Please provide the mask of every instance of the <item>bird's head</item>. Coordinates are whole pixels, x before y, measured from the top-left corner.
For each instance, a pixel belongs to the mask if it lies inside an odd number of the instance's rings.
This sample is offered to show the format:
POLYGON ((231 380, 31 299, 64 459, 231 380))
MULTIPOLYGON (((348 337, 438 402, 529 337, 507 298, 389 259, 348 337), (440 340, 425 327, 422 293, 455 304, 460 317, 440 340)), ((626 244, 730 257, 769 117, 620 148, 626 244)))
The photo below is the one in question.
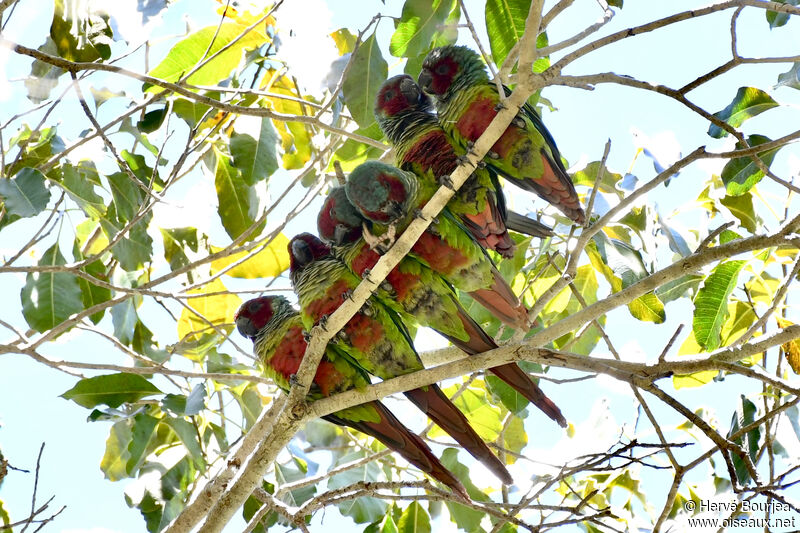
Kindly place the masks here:
POLYGON ((405 111, 414 110, 432 112, 432 103, 430 99, 415 82, 411 76, 403 74, 390 78, 384 82, 377 94, 374 111, 377 121, 387 120, 405 111))
POLYGON ((344 187, 334 187, 329 193, 317 218, 317 226, 319 234, 322 240, 339 246, 357 241, 362 236, 362 225, 364 219, 348 199, 344 187))
POLYGON ((350 173, 345 189, 348 198, 363 217, 371 221, 382 224, 390 224, 405 215, 408 211, 415 190, 416 178, 412 175, 393 166, 377 161, 372 160, 361 164, 350 173))
POLYGON ((290 257, 290 274, 300 271, 315 261, 330 256, 330 248, 317 237, 309 233, 301 233, 292 238, 288 245, 288 249, 290 257))
POLYGON ((277 316, 282 316, 291 311, 292 309, 291 305, 285 297, 276 295, 270 295, 256 298, 247 301, 242 304, 236 313, 234 317, 237 329, 242 336, 255 340, 261 330, 265 327, 277 316))
POLYGON ((441 97, 453 90, 457 90, 460 85, 475 81, 488 81, 488 76, 479 55, 470 48, 463 46, 450 45, 432 50, 424 60, 418 80, 420 85, 426 92, 441 97))

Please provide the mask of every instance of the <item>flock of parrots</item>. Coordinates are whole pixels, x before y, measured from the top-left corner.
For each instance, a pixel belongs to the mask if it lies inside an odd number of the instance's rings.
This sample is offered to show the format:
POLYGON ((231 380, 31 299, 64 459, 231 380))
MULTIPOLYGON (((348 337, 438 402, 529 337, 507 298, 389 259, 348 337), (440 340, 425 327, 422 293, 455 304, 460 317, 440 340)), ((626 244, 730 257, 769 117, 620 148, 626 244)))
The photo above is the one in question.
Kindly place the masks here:
MULTIPOLYGON (((287 391, 307 348, 307 331, 326 320, 347 298, 380 258, 388 234, 402 232, 441 185, 449 185, 449 177, 504 104, 477 53, 465 46, 447 46, 433 50, 424 61, 418 84, 408 75, 395 76, 384 83, 376 98, 375 117, 396 152, 396 167, 376 161, 367 161, 351 171, 346 184, 331 190, 318 217, 318 237, 304 232, 289 242, 291 279, 300 304, 299 313, 283 296, 263 296, 245 302, 234 316, 239 333, 251 339, 266 374, 287 391)), ((549 227, 507 210, 498 176, 547 200, 580 225, 586 218, 553 139, 534 109, 526 105, 426 232, 328 346, 315 375, 309 400, 368 385, 371 374, 385 380, 424 368, 404 322, 431 327, 470 355, 498 347, 459 303, 456 290, 466 292, 510 328, 531 328, 527 310, 498 271, 485 249, 510 258, 516 249, 508 228, 541 237, 553 235, 549 227)), ((325 416, 331 422, 356 429, 375 438, 463 498, 469 498, 461 482, 445 468, 423 440, 403 425, 382 403, 374 401, 325 416)), ((513 483, 510 473, 436 384, 406 392, 406 397, 506 484, 513 483)), ((561 426, 568 425, 560 410, 518 365, 508 364, 489 370, 525 397, 561 426)))

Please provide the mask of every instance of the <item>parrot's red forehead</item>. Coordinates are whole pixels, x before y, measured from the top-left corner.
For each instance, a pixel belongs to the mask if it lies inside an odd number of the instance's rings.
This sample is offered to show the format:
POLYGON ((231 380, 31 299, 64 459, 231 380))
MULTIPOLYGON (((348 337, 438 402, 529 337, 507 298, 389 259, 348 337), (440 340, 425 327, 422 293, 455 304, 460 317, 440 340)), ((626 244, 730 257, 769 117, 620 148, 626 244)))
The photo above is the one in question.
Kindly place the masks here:
POLYGON ((426 89, 438 95, 444 94, 448 90, 452 83, 454 78, 461 68, 460 64, 450 55, 444 55, 438 54, 426 59, 423 68, 430 74, 431 80, 426 89))
POLYGON ((381 88, 376 98, 376 114, 380 113, 386 116, 393 116, 402 111, 409 109, 412 103, 407 100, 406 96, 401 90, 401 84, 405 79, 414 84, 413 78, 406 75, 401 75, 387 80, 381 88))
POLYGON ((271 320, 274 315, 274 311, 272 305, 272 300, 276 297, 268 296, 262 296, 244 302, 236 313, 234 318, 238 325, 244 320, 248 320, 256 330, 260 330, 271 320))

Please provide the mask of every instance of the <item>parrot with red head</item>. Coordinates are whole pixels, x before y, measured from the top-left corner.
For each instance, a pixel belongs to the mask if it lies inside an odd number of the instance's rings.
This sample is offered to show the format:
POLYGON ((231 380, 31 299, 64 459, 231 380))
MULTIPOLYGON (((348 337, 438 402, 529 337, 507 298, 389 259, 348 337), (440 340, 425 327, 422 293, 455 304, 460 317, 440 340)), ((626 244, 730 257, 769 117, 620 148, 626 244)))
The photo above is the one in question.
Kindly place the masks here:
MULTIPOLYGON (((271 378, 279 388, 288 393, 292 376, 296 374, 304 357, 307 346, 303 324, 299 314, 283 296, 263 296, 244 302, 235 315, 235 320, 239 333, 253 341, 255 354, 263 367, 264 374, 271 378)), ((457 494, 468 499, 466 491, 461 483, 438 459, 420 437, 409 430, 380 401, 373 401, 323 416, 324 419, 337 425, 350 427, 375 438, 424 472, 452 489, 457 494)), ((361 369, 336 352, 334 347, 328 347, 318 367, 307 398, 312 401, 354 388, 365 388, 369 383, 369 378, 361 369)))
MULTIPOLYGON (((451 45, 432 50, 425 59, 418 79, 420 86, 434 97, 439 123, 459 149, 460 155, 464 155, 485 130, 503 105, 495 84, 491 82, 479 55, 468 47, 451 45)), ((563 164, 554 139, 533 107, 526 103, 512 122, 484 158, 484 162, 516 186, 535 193, 556 207, 577 224, 584 224, 585 215, 573 184, 563 164)))
MULTIPOLYGON (((387 80, 378 91, 374 113, 383 133, 395 149, 395 164, 401 169, 413 172, 419 179, 439 184, 444 184, 459 164, 455 146, 432 112, 433 103, 409 75, 399 75, 387 80)), ((462 185, 448 204, 448 208, 472 234, 476 241, 485 248, 494 250, 507 259, 514 256, 516 244, 507 232, 510 228, 536 237, 545 238, 553 235, 551 228, 527 217, 507 211, 504 195, 494 170, 481 165, 462 185)))
MULTIPOLYGON (((402 310, 403 317, 436 330, 465 352, 473 355, 497 348, 497 345, 469 315, 459 302, 454 289, 438 274, 412 256, 405 256, 387 276, 374 295, 383 301, 398 303, 402 310)), ((370 247, 361 236, 362 227, 369 224, 349 201, 344 187, 336 187, 329 192, 318 217, 318 230, 321 237, 334 244, 332 251, 357 275, 363 279, 379 260, 380 255, 370 247)), ((488 369, 530 401, 563 427, 568 425, 560 410, 516 363, 488 369)))
MULTIPOLYGON (((368 373, 385 380, 411 373, 424 368, 406 327, 396 312, 372 295, 357 313, 347 322, 330 343, 350 361, 368 373)), ((317 237, 308 233, 301 233, 289 241, 290 265, 290 276, 300 304, 300 317, 307 331, 317 324, 324 328, 328 317, 350 297, 361 280, 339 259, 333 256, 329 247, 317 237)), ((485 465, 505 484, 511 484, 513 480, 504 465, 491 451, 471 426, 463 413, 448 399, 436 384, 405 392, 406 397, 477 459, 485 465)))

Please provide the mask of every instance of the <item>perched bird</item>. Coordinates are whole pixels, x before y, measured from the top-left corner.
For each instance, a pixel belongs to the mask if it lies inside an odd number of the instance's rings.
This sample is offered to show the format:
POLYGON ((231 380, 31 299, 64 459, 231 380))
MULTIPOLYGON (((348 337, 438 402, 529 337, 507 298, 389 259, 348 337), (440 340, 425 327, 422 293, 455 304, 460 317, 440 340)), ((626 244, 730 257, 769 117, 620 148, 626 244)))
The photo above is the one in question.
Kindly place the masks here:
MULTIPOLYGON (((245 302, 236 313, 235 320, 239 333, 253 341, 255 354, 263 366, 264 373, 269 377, 284 391, 288 392, 292 376, 296 374, 304 357, 307 343, 303 334, 303 325, 299 314, 283 296, 263 296, 245 302)), ((327 415, 322 418, 339 425, 351 427, 375 438, 427 474, 449 487, 457 494, 468 499, 464 486, 440 461, 420 437, 409 430, 381 402, 373 401, 327 415)), ((318 367, 309 394, 311 401, 354 388, 362 388, 369 384, 369 379, 363 370, 349 362, 347 358, 338 353, 330 346, 318 367)))
MULTIPOLYGON (((452 45, 434 49, 425 58, 418 83, 434 96, 439 122, 463 153, 467 152, 503 106, 495 84, 491 82, 479 55, 468 47, 452 45)), ((554 140, 535 110, 526 103, 517 116, 487 154, 484 161, 512 183, 524 189, 535 193, 559 209, 571 219, 581 225, 586 219, 573 184, 564 167, 554 140)))
MULTIPOLYGON (((409 75, 399 75, 387 80, 378 91, 374 113, 383 133, 395 149, 395 163, 399 168, 412 172, 421 179, 440 185, 446 183, 450 175, 459 164, 459 158, 451 141, 432 112, 433 103, 409 75)), ((545 238, 553 235, 551 228, 521 215, 507 212, 505 198, 494 169, 482 167, 475 170, 459 189, 448 204, 448 208, 472 234, 478 243, 485 248, 494 250, 506 258, 513 257, 516 245, 509 235, 506 228, 545 238)))
MULTIPOLYGON (((403 311, 403 317, 436 330, 465 352, 472 355, 493 349, 498 346, 469 315, 459 302, 453 288, 438 274, 412 256, 406 256, 386 277, 380 288, 374 293, 379 299, 397 302, 403 311)), ((374 267, 380 257, 361 236, 362 225, 369 225, 347 198, 344 187, 336 187, 330 191, 318 216, 318 230, 322 239, 334 243, 332 250, 355 274, 362 278, 374 267)), ((488 369, 530 401, 563 427, 567 425, 560 410, 516 363, 512 363, 488 369)))
MULTIPOLYGON (((334 349, 344 354, 352 362, 370 374, 385 379, 401 376, 424 368, 406 328, 396 313, 372 296, 331 341, 334 349)), ((330 248, 317 237, 303 232, 289 241, 290 275, 301 306, 300 314, 304 327, 309 330, 317 323, 324 328, 328 317, 349 298, 361 280, 340 260, 332 256, 330 248)), ((513 480, 504 465, 490 450, 470 425, 466 417, 444 394, 436 384, 405 392, 406 396, 421 410, 476 458, 489 468, 504 484, 511 484, 513 480)))
MULTIPOLYGON (((456 288, 467 293, 503 322, 515 328, 529 329, 527 311, 506 281, 502 277, 485 251, 445 207, 413 246, 410 253, 443 277, 456 288)), ((362 215, 372 223, 372 234, 383 237, 392 231, 401 232, 406 229, 417 212, 430 198, 438 186, 426 180, 420 181, 411 173, 377 161, 367 161, 354 169, 349 175, 346 186, 347 197, 362 215)))

